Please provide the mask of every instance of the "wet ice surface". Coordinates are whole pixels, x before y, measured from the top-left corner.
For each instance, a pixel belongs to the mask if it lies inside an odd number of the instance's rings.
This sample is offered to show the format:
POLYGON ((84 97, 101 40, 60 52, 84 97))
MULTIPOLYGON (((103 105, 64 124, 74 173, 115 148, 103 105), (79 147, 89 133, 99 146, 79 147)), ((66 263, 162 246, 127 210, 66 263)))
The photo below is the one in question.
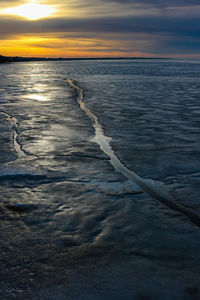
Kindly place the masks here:
POLYGON ((80 108, 76 100, 76 92, 64 82, 66 78, 73 78, 83 89, 85 103, 97 117, 107 136, 113 137, 111 143, 116 154, 126 166, 145 178, 155 179, 164 183, 176 194, 177 201, 188 207, 199 210, 199 104, 199 81, 200 65, 177 62, 154 62, 94 61, 88 62, 21 63, 1 66, 0 74, 1 78, 1 129, 0 190, 1 244, 0 249, 1 271, 0 296, 9 299, 199 299, 199 267, 200 239, 199 228, 182 215, 171 210, 130 184, 124 176, 114 170, 107 157, 94 141, 94 130, 90 120, 80 108), (16 126, 6 117, 5 112, 18 120, 16 126), (19 148, 17 152, 14 142, 14 138, 19 148))

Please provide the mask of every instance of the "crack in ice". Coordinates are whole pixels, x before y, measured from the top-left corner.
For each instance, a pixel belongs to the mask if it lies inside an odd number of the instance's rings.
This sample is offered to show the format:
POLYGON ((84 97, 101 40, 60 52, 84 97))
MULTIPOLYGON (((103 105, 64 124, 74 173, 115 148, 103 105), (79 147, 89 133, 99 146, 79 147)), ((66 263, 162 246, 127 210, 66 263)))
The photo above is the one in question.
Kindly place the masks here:
POLYGON ((4 111, 0 111, 1 114, 5 115, 12 125, 13 131, 13 137, 14 147, 18 155, 18 157, 21 157, 26 155, 26 154, 22 148, 21 144, 19 142, 18 135, 19 137, 18 130, 18 122, 16 118, 10 114, 4 111))
POLYGON ((194 224, 200 227, 200 215, 192 210, 181 205, 177 203, 175 198, 169 192, 164 189, 164 185, 161 187, 154 181, 150 179, 145 179, 136 174, 135 172, 127 168, 119 159, 116 155, 111 146, 110 143, 111 138, 106 136, 101 125, 98 121, 98 119, 85 105, 83 101, 83 89, 76 85, 72 79, 66 79, 67 83, 76 90, 78 96, 77 100, 81 108, 91 120, 95 131, 95 136, 94 141, 99 145, 101 149, 110 159, 110 161, 116 171, 122 174, 127 177, 129 181, 138 186, 147 194, 155 199, 156 199, 168 207, 184 215, 194 224))

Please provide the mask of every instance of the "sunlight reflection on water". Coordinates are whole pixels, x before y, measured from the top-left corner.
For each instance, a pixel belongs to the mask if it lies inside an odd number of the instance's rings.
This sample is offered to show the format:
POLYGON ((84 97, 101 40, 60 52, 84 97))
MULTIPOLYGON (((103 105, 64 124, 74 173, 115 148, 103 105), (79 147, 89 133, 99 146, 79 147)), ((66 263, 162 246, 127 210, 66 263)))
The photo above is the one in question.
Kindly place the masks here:
POLYGON ((47 101, 47 97, 44 96, 40 94, 28 94, 30 95, 26 95, 26 98, 31 100, 42 101, 47 101))

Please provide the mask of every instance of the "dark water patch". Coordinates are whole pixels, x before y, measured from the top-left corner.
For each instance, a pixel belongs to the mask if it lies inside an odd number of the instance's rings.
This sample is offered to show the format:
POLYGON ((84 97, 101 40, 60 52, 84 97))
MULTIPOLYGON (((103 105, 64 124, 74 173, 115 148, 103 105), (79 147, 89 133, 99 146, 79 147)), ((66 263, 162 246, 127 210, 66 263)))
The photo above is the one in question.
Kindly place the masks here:
POLYGON ((67 182, 85 184, 83 183, 87 183, 90 181, 82 180, 74 180, 69 178, 65 176, 57 176, 51 177, 51 176, 35 174, 6 174, 4 175, 0 175, 0 185, 4 185, 8 186, 12 184, 12 187, 19 187, 19 186, 23 187, 31 185, 31 186, 43 184, 47 184, 59 182, 67 182))
POLYGON ((58 245, 59 244, 63 247, 68 247, 66 248, 71 247, 72 247, 80 245, 78 241, 77 241, 71 237, 63 237, 62 239, 58 241, 58 245))
POLYGON ((14 204, 9 204, 5 205, 5 208, 10 211, 17 213, 25 213, 38 209, 38 206, 33 204, 32 204, 16 203, 14 204))
POLYGON ((193 285, 189 286, 185 288, 186 294, 188 294, 191 300, 199 300, 200 293, 200 289, 195 286, 191 286, 193 285))
POLYGON ((43 175, 26 174, 7 174, 5 175, 0 175, 0 181, 9 180, 21 181, 22 180, 31 180, 35 181, 46 180, 47 178, 47 176, 43 175))
POLYGON ((47 158, 45 159, 49 158, 58 159, 59 157, 62 158, 72 158, 70 159, 77 158, 85 158, 94 159, 105 160, 109 160, 109 158, 108 157, 92 155, 82 154, 77 153, 74 153, 70 154, 62 154, 48 155, 48 154, 44 156, 40 155, 36 156, 39 158, 47 158))

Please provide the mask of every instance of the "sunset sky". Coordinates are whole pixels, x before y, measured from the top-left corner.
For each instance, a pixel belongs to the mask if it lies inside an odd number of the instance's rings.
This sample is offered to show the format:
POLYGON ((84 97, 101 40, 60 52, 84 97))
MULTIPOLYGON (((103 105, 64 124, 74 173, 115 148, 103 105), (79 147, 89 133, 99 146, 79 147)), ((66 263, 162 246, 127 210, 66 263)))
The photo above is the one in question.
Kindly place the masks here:
POLYGON ((35 0, 31 1, 27 0, 0 0, 0 54, 10 56, 59 57, 111 57, 122 56, 127 57, 136 56, 187 57, 200 57, 200 4, 199 0, 91 0, 35 0))

